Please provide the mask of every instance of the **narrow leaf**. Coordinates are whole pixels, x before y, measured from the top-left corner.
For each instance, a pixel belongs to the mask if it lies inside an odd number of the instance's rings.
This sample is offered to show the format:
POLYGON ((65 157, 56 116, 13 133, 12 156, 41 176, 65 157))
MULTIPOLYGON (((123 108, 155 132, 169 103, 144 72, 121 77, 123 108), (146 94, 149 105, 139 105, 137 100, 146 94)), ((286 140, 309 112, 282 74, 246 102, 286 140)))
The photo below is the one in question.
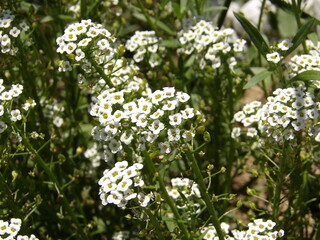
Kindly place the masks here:
POLYGON ((308 70, 303 72, 302 72, 297 75, 293 78, 292 77, 291 81, 300 81, 298 80, 302 81, 315 80, 320 80, 320 71, 312 70, 308 70))
POLYGON ((175 40, 174 39, 170 40, 164 40, 159 44, 162 46, 169 48, 177 48, 181 45, 175 40))
POLYGON ((244 87, 244 89, 247 89, 257 84, 262 81, 268 77, 273 73, 267 70, 265 70, 261 72, 256 75, 251 79, 248 82, 244 87))
MULTIPOLYGON (((169 28, 166 24, 150 16, 149 15, 150 20, 158 27, 160 28, 167 33, 171 35, 176 35, 176 33, 169 28)), ((135 13, 134 12, 133 16, 138 19, 142 21, 147 22, 147 18, 143 14, 135 13)))
POLYGON ((304 40, 309 33, 310 31, 310 29, 314 23, 315 20, 314 19, 310 19, 309 21, 300 28, 294 37, 292 41, 293 45, 292 47, 291 47, 285 52, 284 57, 288 56, 291 52, 295 50, 304 40))
POLYGON ((218 11, 227 10, 228 8, 224 6, 212 6, 214 7, 209 7, 204 9, 204 13, 206 13, 212 11, 218 11))
POLYGON ((270 50, 267 43, 266 43, 264 39, 260 33, 257 29, 257 28, 252 25, 243 15, 234 12, 234 14, 237 19, 240 23, 246 32, 249 36, 251 40, 254 44, 260 53, 266 58, 266 53, 267 55, 270 51, 270 50))

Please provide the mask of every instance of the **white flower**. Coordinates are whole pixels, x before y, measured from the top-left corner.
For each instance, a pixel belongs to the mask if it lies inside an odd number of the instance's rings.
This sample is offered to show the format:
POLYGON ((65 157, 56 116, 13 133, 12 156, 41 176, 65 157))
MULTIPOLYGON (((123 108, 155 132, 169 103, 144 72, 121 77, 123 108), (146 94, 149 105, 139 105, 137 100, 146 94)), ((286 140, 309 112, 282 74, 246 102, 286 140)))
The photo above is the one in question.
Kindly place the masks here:
POLYGON ((149 116, 151 119, 157 119, 162 116, 164 115, 164 111, 161 109, 156 109, 158 110, 149 116))
POLYGON ((191 131, 189 130, 187 130, 183 132, 182 136, 186 141, 190 141, 194 138, 195 134, 191 131))
POLYGON ((190 98, 190 97, 187 93, 181 92, 177 92, 176 96, 178 100, 178 101, 183 102, 183 103, 188 101, 190 98))
POLYGON ((113 138, 109 141, 108 147, 109 146, 111 152, 114 154, 120 151, 121 149, 122 151, 122 147, 121 143, 113 138))
POLYGON ((179 113, 175 113, 177 114, 170 115, 169 118, 170 121, 169 122, 170 125, 175 126, 180 125, 182 121, 182 115, 179 113))
POLYGON ((17 37, 18 37, 21 31, 17 28, 15 27, 13 27, 9 32, 10 35, 16 38, 17 37))
POLYGON ((145 101, 142 101, 138 102, 138 111, 141 113, 145 114, 149 114, 151 112, 152 104, 152 103, 145 101))
POLYGON ((118 205, 121 201, 123 198, 123 194, 119 193, 121 192, 115 191, 111 191, 110 195, 107 197, 107 201, 108 203, 112 203, 116 205, 118 205))
POLYGON ((0 133, 4 132, 7 128, 7 126, 4 122, 0 121, 0 133))
MULTIPOLYGON (((119 191, 123 192, 127 191, 132 184, 133 184, 133 181, 129 178, 125 178, 127 179, 124 179, 120 182, 118 183, 117 187, 117 191, 119 191)), ((127 198, 126 200, 128 200, 127 198)))
POLYGON ((241 111, 237 112, 235 115, 234 113, 234 118, 237 122, 241 122, 246 116, 243 111, 241 111))
POLYGON ((161 142, 163 143, 159 143, 160 153, 163 154, 169 154, 171 152, 171 148, 169 142, 161 142))
POLYGON ((156 91, 152 93, 151 97, 151 101, 153 104, 157 104, 164 99, 164 92, 160 90, 156 90, 156 91))
POLYGON ((153 121, 151 125, 149 126, 148 127, 151 132, 156 135, 158 135, 159 134, 161 130, 163 130, 165 126, 164 125, 163 123, 158 120, 154 120, 156 121, 153 121))
POLYGON ((241 134, 241 128, 237 127, 236 127, 234 128, 233 128, 231 133, 231 137, 234 139, 240 136, 241 134))
POLYGON ((53 119, 53 124, 57 127, 61 127, 64 121, 61 117, 57 116, 53 119))
POLYGON ((293 44, 289 39, 286 39, 284 40, 277 45, 279 49, 283 50, 284 51, 288 50, 293 44))
POLYGON ((142 193, 138 193, 138 200, 140 204, 141 207, 146 207, 150 201, 151 200, 149 196, 142 193))
POLYGON ((168 140, 171 141, 179 141, 180 139, 180 129, 176 128, 177 129, 169 129, 167 133, 168 135, 168 140))
POLYGON ((128 145, 132 142, 133 138, 133 134, 131 132, 129 133, 126 132, 122 134, 120 138, 120 141, 126 144, 127 145, 128 145))
POLYGON ((272 62, 276 64, 277 63, 281 60, 280 55, 278 52, 272 52, 274 53, 270 53, 266 55, 267 59, 267 61, 272 62))
POLYGON ((20 111, 21 110, 15 109, 17 110, 13 110, 9 113, 11 114, 10 120, 14 122, 15 122, 22 119, 22 117, 20 111))
POLYGON ((83 60, 81 59, 85 58, 85 53, 80 49, 76 49, 75 53, 76 57, 75 55, 75 60, 78 61, 83 60))
POLYGON ((182 118, 185 119, 193 118, 194 116, 194 109, 192 108, 186 108, 186 109, 181 111, 182 118))
POLYGON ((67 54, 71 54, 77 47, 77 45, 75 43, 71 42, 67 44, 66 44, 64 48, 64 50, 67 54))

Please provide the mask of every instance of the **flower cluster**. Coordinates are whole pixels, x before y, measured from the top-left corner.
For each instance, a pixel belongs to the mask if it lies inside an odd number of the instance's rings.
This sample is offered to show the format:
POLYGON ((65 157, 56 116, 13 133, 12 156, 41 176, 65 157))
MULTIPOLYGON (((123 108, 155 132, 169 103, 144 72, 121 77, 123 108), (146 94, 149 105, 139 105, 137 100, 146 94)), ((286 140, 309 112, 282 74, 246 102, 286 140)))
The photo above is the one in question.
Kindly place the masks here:
POLYGON ((155 31, 136 31, 134 35, 127 41, 125 47, 130 51, 135 53, 133 57, 134 61, 138 63, 146 59, 149 64, 152 68, 161 64, 161 60, 163 57, 165 53, 165 48, 161 46, 159 46, 160 39, 155 35, 155 31))
POLYGON ((112 236, 112 240, 137 240, 141 239, 138 234, 137 232, 121 231, 117 231, 119 232, 115 232, 112 236))
MULTIPOLYGON (((267 137, 271 137, 278 142, 282 140, 294 140, 297 132, 305 131, 309 137, 319 138, 318 134, 320 131, 320 127, 318 123, 313 124, 314 120, 318 118, 319 114, 319 103, 315 101, 315 97, 313 94, 306 91, 305 87, 299 86, 300 87, 282 89, 280 88, 273 92, 274 96, 268 97, 267 101, 263 106, 260 102, 255 101, 244 106, 242 111, 237 112, 234 116, 234 118, 237 122, 241 122, 245 127, 248 127, 247 132, 247 136, 253 137, 256 136, 259 130, 267 137), (254 128, 255 124, 258 128, 258 129, 254 128)), ((238 129, 233 131, 234 136, 239 135, 238 129)))
POLYGON ((112 158, 114 154, 121 152, 127 146, 132 146, 139 151, 145 150, 148 143, 155 145, 157 139, 161 136, 165 136, 165 141, 159 141, 158 146, 161 154, 169 154, 172 150, 171 145, 174 143, 180 143, 182 140, 189 141, 193 138, 195 134, 193 130, 184 128, 186 120, 195 119, 200 113, 194 109, 189 107, 183 109, 181 105, 187 102, 190 97, 188 94, 178 91, 178 92, 172 87, 167 87, 162 90, 157 90, 148 94, 147 96, 131 101, 125 101, 132 95, 123 91, 113 92, 106 90, 98 96, 98 100, 92 107, 90 114, 98 119, 100 124, 93 129, 92 134, 95 139, 103 142, 107 145, 104 150, 105 161, 107 161, 112 158))
POLYGON ((214 69, 220 68, 222 61, 223 57, 228 63, 231 70, 237 63, 236 58, 234 57, 236 53, 243 52, 246 41, 242 39, 237 39, 233 41, 234 30, 229 28, 220 30, 214 27, 212 23, 202 20, 194 24, 193 24, 186 29, 178 33, 179 41, 182 46, 178 51, 181 54, 188 55, 195 54, 197 61, 199 64, 200 69, 202 69, 206 66, 210 66, 214 69))
POLYGON ((5 239, 12 240, 16 239, 17 240, 39 240, 32 234, 31 236, 23 235, 18 235, 19 232, 21 227, 22 222, 21 219, 17 218, 13 218, 9 220, 11 221, 9 222, 1 220, 0 221, 0 239, 5 239))
POLYGON ((44 99, 44 98, 40 100, 40 103, 43 108, 44 114, 45 117, 51 119, 53 124, 57 127, 61 127, 64 122, 63 117, 62 119, 61 115, 64 111, 64 108, 62 104, 57 102, 57 100, 53 98, 48 99, 44 99))
POLYGON ((191 216, 190 215, 198 214, 200 211, 200 204, 196 202, 201 196, 200 191, 197 184, 194 181, 187 178, 175 178, 171 179, 171 185, 170 187, 166 187, 169 195, 175 200, 177 208, 182 209, 183 209, 183 215, 189 214, 187 215, 191 216))
POLYGON ((289 49, 293 44, 289 39, 284 39, 284 40, 277 44, 277 46, 273 48, 273 52, 271 53, 266 54, 266 58, 268 62, 272 62, 272 63, 276 64, 282 59, 281 55, 289 49))
POLYGON ((131 166, 128 167, 128 161, 120 161, 122 162, 117 162, 113 168, 109 170, 108 169, 103 172, 104 176, 99 180, 100 190, 99 194, 103 205, 114 204, 121 208, 125 208, 129 200, 137 199, 141 207, 146 207, 150 200, 150 196, 146 195, 139 191, 140 188, 144 186, 144 182, 141 177, 141 173, 140 171, 143 167, 143 165, 139 163, 135 163, 131 166))
POLYGON ((84 156, 91 161, 92 165, 93 168, 98 167, 100 166, 100 162, 101 154, 99 151, 99 148, 97 143, 95 142, 93 145, 84 152, 84 156))
MULTIPOLYGON (((172 180, 171 178, 171 183, 172 187, 171 188, 167 187, 168 193, 171 197, 175 199, 179 199, 183 196, 186 198, 190 198, 193 196, 195 196, 199 198, 201 197, 199 189, 197 184, 193 181, 187 178, 173 178, 172 180)), ((184 207, 186 206, 181 206, 184 207)))
MULTIPOLYGON (((289 79, 290 79, 296 76, 297 74, 307 70, 315 70, 319 71, 320 69, 320 46, 319 48, 320 41, 316 46, 312 41, 308 40, 305 42, 307 43, 307 47, 309 50, 309 54, 295 55, 294 55, 286 65, 288 71, 288 75, 289 79)), ((315 80, 311 81, 317 88, 320 88, 320 81, 318 80, 315 80)))
MULTIPOLYGON (((230 226, 225 223, 221 223, 221 227, 222 231, 226 234, 224 239, 229 240, 259 239, 268 240, 275 240, 284 237, 284 231, 282 230, 276 231, 272 231, 276 225, 276 223, 270 220, 265 221, 262 219, 257 219, 252 222, 248 224, 248 229, 242 231, 235 229, 230 231, 230 226)), ((205 234, 202 239, 209 240, 219 240, 216 230, 213 226, 209 226, 201 229, 201 233, 205 234)))
MULTIPOLYGON (((25 36, 26 31, 28 31, 30 27, 27 24, 25 20, 19 21, 21 20, 16 19, 16 17, 12 12, 11 10, 7 9, 6 9, 1 12, 0 13, 0 48, 2 53, 13 55, 17 55, 16 54, 18 50, 17 44, 14 44, 21 35, 25 36)), ((24 39, 24 41, 27 45, 31 45, 31 41, 27 39, 24 39)))
MULTIPOLYGON (((64 34, 56 39, 58 45, 57 52, 62 54, 65 53, 75 64, 80 66, 81 71, 87 74, 93 74, 94 69, 97 71, 94 67, 97 65, 102 68, 101 72, 96 72, 101 78, 104 75, 108 75, 114 70, 113 68, 115 56, 118 54, 118 49, 114 47, 114 43, 115 39, 110 35, 112 34, 100 24, 94 23, 90 20, 83 20, 79 23, 75 23, 71 24, 65 29, 64 34)), ((72 71, 72 66, 69 61, 60 61, 59 71, 72 71)))
MULTIPOLYGON (((5 121, 6 118, 13 122, 14 122, 18 121, 22 119, 21 111, 17 108, 13 108, 12 103, 12 101, 16 99, 22 92, 23 88, 23 86, 19 84, 12 84, 10 90, 5 90, 6 88, 3 84, 3 79, 0 79, 0 133, 2 133, 8 127, 5 121)), ((23 109, 27 111, 29 108, 35 105, 34 101, 31 100, 31 104, 27 102, 23 105, 23 109)))
POLYGON ((276 225, 276 223, 270 220, 265 221, 262 219, 255 219, 254 221, 248 224, 248 229, 245 231, 235 230, 231 230, 235 240, 246 239, 258 239, 273 240, 281 238, 284 236, 284 230, 274 231, 273 230, 276 225))

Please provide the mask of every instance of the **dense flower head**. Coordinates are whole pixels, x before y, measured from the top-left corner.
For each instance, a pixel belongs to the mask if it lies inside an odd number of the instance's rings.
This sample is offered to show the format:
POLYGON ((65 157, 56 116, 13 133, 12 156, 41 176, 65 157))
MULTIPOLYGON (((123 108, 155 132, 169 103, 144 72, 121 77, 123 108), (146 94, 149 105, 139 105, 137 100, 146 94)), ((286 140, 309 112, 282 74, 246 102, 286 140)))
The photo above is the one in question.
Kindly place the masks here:
POLYGON ((80 65, 79 71, 90 76, 94 74, 104 77, 117 70, 114 66, 118 64, 117 59, 119 59, 120 51, 118 47, 114 43, 116 39, 111 34, 111 33, 100 24, 94 23, 89 19, 80 22, 71 24, 65 29, 64 34, 56 39, 56 42, 58 46, 57 52, 68 56, 71 61, 61 61, 59 65, 59 71, 71 71, 73 67, 80 65), (100 71, 96 69, 102 69, 100 71))
POLYGON ((201 196, 199 188, 197 183, 196 183, 192 180, 188 178, 181 178, 177 177, 171 179, 171 185, 166 187, 169 195, 175 201, 177 208, 182 210, 182 215, 187 218, 190 219, 192 215, 198 214, 200 211, 201 206, 199 203, 199 199, 201 199, 201 196))
POLYGON ((106 146, 104 150, 107 162, 114 154, 121 153, 126 146, 133 146, 138 151, 143 151, 149 143, 153 145, 158 145, 161 154, 167 154, 171 152, 172 148, 172 144, 191 140, 195 134, 193 129, 185 129, 184 125, 186 121, 200 117, 200 113, 196 110, 188 106, 182 108, 191 97, 187 94, 176 90, 172 87, 167 87, 162 90, 158 90, 151 92, 146 96, 130 100, 131 93, 127 93, 123 91, 114 92, 106 90, 97 97, 97 101, 91 108, 90 114, 98 119, 100 126, 93 127, 92 134, 96 140, 103 142, 106 146))
MULTIPOLYGON (((255 219, 254 221, 249 223, 247 230, 240 230, 236 229, 230 230, 229 224, 222 222, 220 227, 225 234, 225 240, 249 240, 253 239, 262 240, 274 240, 282 238, 285 235, 283 230, 276 231, 272 230, 276 227, 276 223, 270 220, 265 221, 262 219, 255 219)), ((205 234, 202 239, 209 240, 217 240, 219 239, 215 228, 211 225, 207 226, 209 227, 205 227, 200 230, 202 234, 205 234)))
MULTIPOLYGON (((14 55, 18 52, 18 48, 16 42, 23 34, 25 38, 26 33, 30 28, 25 20, 21 20, 16 17, 12 12, 12 11, 8 9, 5 9, 0 12, 0 48, 2 53, 7 54, 14 55)), ((28 45, 31 45, 31 41, 28 39, 25 39, 22 41, 28 45)))
POLYGON ((11 218, 10 221, 6 221, 0 220, 0 239, 17 240, 39 240, 33 234, 29 236, 25 235, 18 235, 19 232, 21 227, 22 222, 21 219, 17 218, 11 218))
POLYGON ((141 176, 141 170, 144 166, 140 163, 135 163, 129 167, 128 161, 122 161, 116 163, 112 169, 106 169, 103 174, 105 175, 99 180, 100 190, 99 194, 103 205, 114 204, 121 208, 125 208, 129 200, 136 199, 139 203, 141 207, 146 207, 151 199, 150 200, 150 196, 146 195, 139 190, 144 186, 144 182, 141 176))
POLYGON ((320 130, 319 125, 313 121, 319 117, 319 102, 316 102, 315 96, 311 93, 307 91, 305 87, 299 86, 300 87, 280 89, 280 88, 273 92, 273 96, 268 97, 266 103, 262 105, 260 102, 256 101, 245 105, 242 111, 237 112, 234 116, 235 121, 242 123, 244 127, 247 127, 247 136, 253 137, 257 136, 259 130, 264 136, 271 137, 278 142, 282 140, 294 140, 296 133, 304 131, 311 137, 316 137, 320 130))
POLYGON ((305 143, 304 146, 313 157, 318 160, 320 159, 320 151, 317 142, 320 142, 320 131, 319 116, 320 102, 317 101, 315 95, 307 91, 306 87, 299 85, 301 86, 281 89, 279 88, 273 92, 273 95, 267 98, 267 102, 263 104, 258 101, 256 101, 246 104, 241 111, 237 112, 234 116, 234 121, 242 124, 243 128, 238 126, 233 129, 231 136, 236 139, 237 138, 244 134, 248 137, 258 141, 260 146, 268 142, 272 143, 275 142, 281 144, 286 141, 290 143, 290 146, 296 146, 298 138, 302 138, 305 143))
MULTIPOLYGON (((290 79, 294 77, 298 74, 307 70, 315 70, 320 71, 320 41, 316 46, 312 41, 308 40, 305 42, 307 43, 308 53, 299 55, 294 55, 286 65, 286 66, 288 73, 288 78, 290 79)), ((316 88, 320 88, 320 81, 318 80, 314 80, 310 81, 316 88)))
POLYGON ((28 111, 28 110, 36 105, 34 101, 35 100, 29 99, 21 106, 17 103, 18 97, 22 94, 23 90, 23 86, 19 84, 13 84, 10 86, 5 86, 4 83, 3 79, 0 79, 0 133, 4 132, 7 128, 8 127, 6 122, 5 119, 10 119, 10 121, 15 122, 22 120, 22 116, 24 111, 28 111))
POLYGON ((138 63, 144 60, 146 60, 152 68, 161 64, 161 60, 165 52, 165 48, 159 45, 159 42, 162 40, 156 36, 155 31, 136 31, 134 35, 127 41, 125 47, 130 51, 135 53, 133 57, 134 61, 138 63))
POLYGON ((177 51, 183 55, 188 55, 195 54, 199 66, 201 70, 206 66, 211 66, 214 70, 220 67, 222 62, 222 58, 226 58, 228 62, 231 70, 237 63, 235 57, 237 53, 243 52, 245 45, 246 41, 242 39, 237 39, 233 40, 234 30, 230 28, 219 30, 210 22, 202 20, 193 24, 189 24, 186 28, 178 33, 178 39, 182 47, 177 51))

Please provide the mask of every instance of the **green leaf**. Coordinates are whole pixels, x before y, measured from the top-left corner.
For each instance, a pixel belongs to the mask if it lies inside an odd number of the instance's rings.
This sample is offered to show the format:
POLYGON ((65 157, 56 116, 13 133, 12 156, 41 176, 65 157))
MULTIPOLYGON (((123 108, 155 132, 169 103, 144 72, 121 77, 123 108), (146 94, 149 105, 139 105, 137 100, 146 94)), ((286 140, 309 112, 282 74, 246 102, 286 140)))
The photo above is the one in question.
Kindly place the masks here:
POLYGON ((227 10, 228 8, 224 6, 212 6, 214 7, 209 7, 204 9, 204 13, 212 11, 218 11, 227 10))
POLYGON ((177 48, 181 45, 175 40, 173 39, 171 40, 163 40, 160 44, 160 46, 163 46, 169 48, 177 48))
POLYGON ((62 20, 74 21, 76 19, 71 16, 66 15, 62 14, 61 14, 57 16, 59 17, 58 18, 62 20))
POLYGON ((294 37, 292 41, 293 45, 292 47, 291 47, 285 52, 284 57, 288 56, 291 52, 295 50, 304 40, 309 33, 310 31, 310 29, 314 23, 315 20, 314 19, 310 19, 309 21, 300 28, 294 37))
POLYGON ((292 77, 291 81, 301 81, 316 80, 320 80, 320 71, 312 70, 308 70, 303 72, 302 72, 298 74, 293 78, 292 77))
POLYGON ((262 81, 268 77, 273 73, 267 70, 265 70, 259 73, 249 80, 247 84, 244 87, 244 89, 247 89, 257 84, 262 81))
POLYGON ((43 17, 40 21, 40 23, 45 23, 50 22, 54 20, 52 16, 47 16, 43 17))
MULTIPOLYGON (((172 31, 167 25, 159 20, 157 20, 154 18, 150 16, 149 15, 150 20, 158 27, 160 28, 167 33, 174 36, 176 35, 176 32, 172 31)), ((138 13, 134 13, 133 16, 138 19, 142 21, 147 22, 147 17, 142 14, 138 13)))
POLYGON ((174 3, 172 4, 173 10, 177 18, 180 19, 182 18, 182 15, 180 11, 180 7, 178 3, 174 3))
POLYGON ((254 44, 260 53, 266 58, 266 53, 267 55, 270 51, 268 45, 260 33, 257 29, 257 28, 252 25, 243 15, 234 12, 234 14, 237 19, 240 23, 246 32, 249 36, 251 40, 254 44))

